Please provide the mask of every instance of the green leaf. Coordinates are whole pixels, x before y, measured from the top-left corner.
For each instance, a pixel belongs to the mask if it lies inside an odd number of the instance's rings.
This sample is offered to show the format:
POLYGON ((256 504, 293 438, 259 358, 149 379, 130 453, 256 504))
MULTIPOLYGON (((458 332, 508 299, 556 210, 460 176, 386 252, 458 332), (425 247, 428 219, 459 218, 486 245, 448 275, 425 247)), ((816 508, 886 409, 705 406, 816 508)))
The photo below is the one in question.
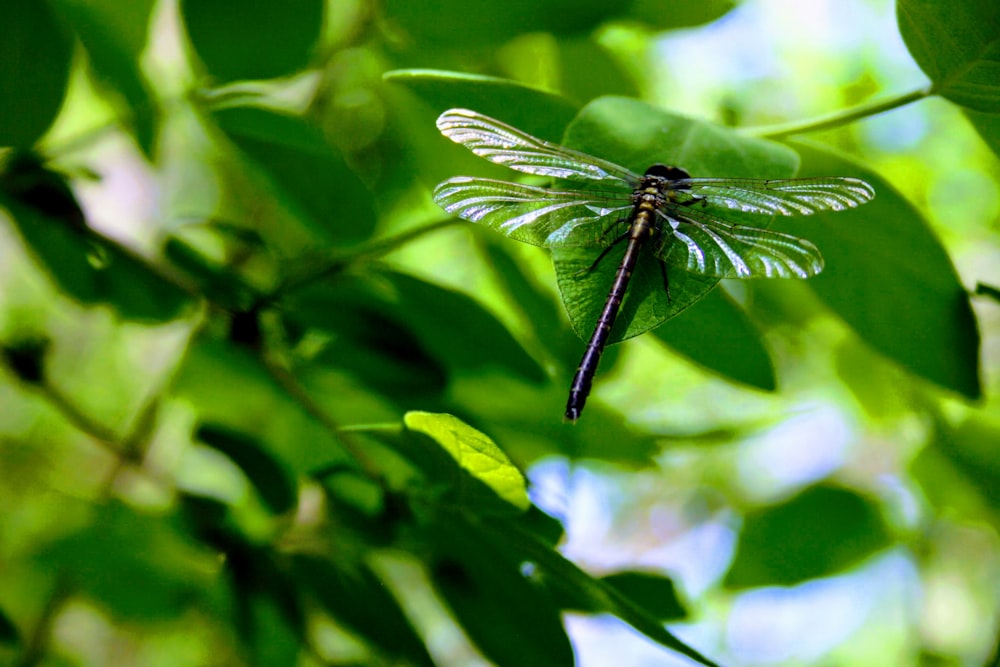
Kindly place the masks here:
POLYGON ((89 230, 75 197, 62 176, 40 165, 33 156, 24 155, 14 161, 0 178, 0 204, 7 207, 21 237, 42 266, 67 295, 86 305, 107 304, 127 320, 156 323, 174 320, 191 301, 188 294, 152 270, 151 266, 122 248, 107 242, 89 230))
MULTIPOLYGON (((175 382, 174 392, 197 407, 200 421, 227 427, 232 430, 252 434, 269 455, 295 474, 304 474, 347 458, 333 434, 287 392, 255 357, 246 349, 215 340, 201 339, 191 345, 183 366, 175 382)), ((339 411, 351 411, 358 420, 363 420, 368 416, 353 409, 349 400, 329 406, 330 419, 347 416, 339 411)))
POLYGON ((308 66, 323 26, 324 1, 320 0, 294 0, 290 2, 276 3, 266 0, 246 0, 237 4, 226 0, 183 0, 181 10, 188 36, 199 57, 213 77, 224 82, 248 79, 266 79, 289 75, 308 66))
MULTIPOLYGON (((639 87, 633 78, 609 52, 588 35, 579 37, 562 39, 557 42, 559 63, 559 85, 564 94, 576 100, 590 100, 603 95, 618 95, 637 98, 640 94, 639 87)), ((662 12, 668 15, 676 12, 662 12)))
POLYGON ((594 578, 540 540, 509 521, 502 520, 483 526, 483 530, 489 532, 492 540, 513 550, 519 559, 532 564, 537 570, 536 576, 561 599, 574 600, 579 607, 594 612, 603 611, 614 615, 633 626, 637 630, 658 643, 709 667, 717 665, 680 640, 665 628, 659 620, 608 583, 594 578))
POLYGON ((749 513, 745 518, 733 563, 724 584, 735 589, 772 585, 794 585, 810 579, 832 575, 843 571, 891 544, 892 537, 877 507, 868 500, 852 491, 828 485, 820 485, 809 488, 784 503, 749 513))
POLYGON ((693 307, 685 311, 668 323, 654 330, 653 334, 674 349, 700 365, 721 374, 729 379, 767 391, 773 391, 776 387, 773 365, 760 333, 742 308, 737 305, 721 289, 710 292, 693 307))
POLYGON ((424 529, 432 543, 436 557, 431 570, 432 581, 468 635, 491 661, 498 665, 510 665, 547 667, 574 664, 572 648, 561 622, 559 612, 547 590, 537 585, 520 571, 520 563, 510 544, 497 539, 495 534, 456 516, 447 516, 424 529))
POLYGON ((897 16, 900 32, 911 54, 933 83, 934 91, 955 103, 973 110, 988 113, 1000 113, 1000 5, 994 0, 966 0, 956 3, 933 0, 898 0, 897 5, 897 16))
POLYGON ((580 34, 591 31, 603 22, 620 14, 628 5, 608 3, 598 0, 548 0, 544 3, 533 0, 510 0, 499 6, 488 0, 443 0, 427 5, 398 0, 387 0, 383 5, 385 18, 390 28, 414 48, 433 49, 445 46, 449 49, 492 49, 520 34, 528 32, 551 32, 562 35, 580 34))
MULTIPOLYGON (((494 316, 476 301, 464 294, 397 272, 373 268, 362 276, 351 273, 340 274, 289 293, 282 301, 284 309, 295 322, 333 332, 343 333, 345 323, 342 317, 354 317, 357 312, 375 313, 408 333, 423 352, 452 373, 481 373, 501 369, 533 382, 543 382, 547 377, 544 371, 494 316)), ((436 372, 424 377, 427 382, 435 381, 436 372)))
MULTIPOLYGON (((862 177, 875 187, 875 200, 856 210, 812 215, 807 229, 797 226, 793 228, 820 247, 827 263, 824 272, 808 282, 818 296, 872 347, 919 376, 971 398, 980 397, 978 328, 969 298, 948 255, 919 212, 877 174, 828 151, 803 142, 793 142, 804 160, 799 176, 846 175, 862 177)), ((783 220, 775 226, 783 231, 794 231, 783 220)))
POLYGON ((219 424, 206 423, 199 426, 196 433, 196 438, 227 456, 240 468, 257 491, 265 504, 275 513, 284 513, 294 508, 297 503, 297 485, 294 477, 278 459, 268 452, 256 438, 219 424))
MULTIPOLYGON (((672 580, 661 575, 652 572, 624 571, 601 577, 598 581, 610 587, 639 607, 647 614, 662 621, 677 621, 687 617, 687 612, 678 597, 672 580)), ((607 610, 599 605, 594 606, 598 596, 590 595, 583 595, 576 598, 570 597, 560 605, 563 609, 595 614, 603 613, 607 610)), ((560 594, 573 593, 574 591, 556 589, 560 594)))
POLYGON ((118 618, 130 621, 164 621, 176 618, 196 600, 212 589, 218 565, 214 554, 196 547, 170 520, 149 515, 139 515, 117 502, 98 508, 90 525, 45 547, 37 557, 39 564, 64 576, 70 584, 118 618))
POLYGON ((397 144, 384 147, 382 151, 393 156, 381 169, 377 189, 388 198, 402 196, 408 201, 417 196, 425 197, 427 188, 458 174, 475 174, 502 177, 510 171, 491 164, 441 136, 434 122, 440 113, 452 108, 468 108, 510 119, 524 129, 544 138, 558 140, 579 106, 558 95, 511 80, 473 74, 425 69, 391 71, 384 74, 386 96, 398 133, 397 144), (397 194, 404 183, 412 188, 408 194, 397 194))
POLYGON ((74 29, 88 54, 90 66, 97 80, 122 96, 129 107, 131 121, 139 145, 147 155, 151 155, 155 138, 156 111, 152 97, 142 75, 139 60, 146 46, 154 0, 137 0, 126 2, 115 0, 51 0, 56 9, 74 29))
POLYGON ((13 645, 18 645, 21 641, 20 634, 17 627, 4 611, 1 607, 0 610, 0 644, 13 645))
MULTIPOLYGON (((775 143, 745 137, 725 128, 677 116, 641 102, 625 98, 607 97, 590 102, 566 131, 566 145, 643 173, 651 164, 660 163, 681 166, 695 176, 783 178, 794 174, 798 158, 788 148, 775 143)), ((668 301, 659 262, 650 252, 641 255, 610 339, 616 342, 638 335, 658 326, 698 301, 716 285, 718 279, 689 273, 673 266, 668 267, 670 297, 668 301)), ((552 254, 560 290, 575 332, 583 339, 588 339, 603 307, 626 244, 618 244, 593 270, 589 270, 598 253, 586 248, 556 249, 552 254)))
POLYGON ((327 561, 313 556, 297 555, 292 560, 292 573, 300 588, 317 601, 326 611, 343 625, 367 640, 381 654, 388 654, 407 664, 431 666, 433 662, 422 641, 384 582, 364 564, 344 564, 342 558, 327 561))
POLYGON ((72 41, 64 28, 53 14, 47 2, 36 0, 7 0, 0 4, 0 101, 0 146, 27 148, 34 144, 50 126, 61 107, 67 84, 72 54, 72 41))
POLYGON ((961 471, 974 489, 981 495, 987 507, 995 508, 1000 507, 1000 461, 997 456, 997 444, 1000 440, 1000 419, 983 414, 977 414, 956 425, 949 424, 942 419, 938 420, 935 438, 933 442, 934 447, 947 457, 954 467, 961 471))
POLYGON ((531 504, 527 494, 526 481, 522 473, 490 438, 451 415, 422 412, 408 412, 404 417, 404 423, 409 430, 425 434, 433 439, 465 470, 485 484, 510 504, 522 510, 527 510, 531 504))
POLYGON ((212 114, 220 127, 268 181, 284 205, 325 243, 337 245, 354 244, 369 237, 375 225, 374 199, 360 179, 348 166, 339 152, 327 142, 319 129, 302 118, 258 107, 248 106, 219 109, 212 114))
POLYGON ((667 0, 633 0, 629 12, 630 19, 647 25, 652 28, 663 30, 689 28, 707 24, 720 18, 736 7, 736 3, 731 0, 707 0, 695 3, 672 3, 667 0))

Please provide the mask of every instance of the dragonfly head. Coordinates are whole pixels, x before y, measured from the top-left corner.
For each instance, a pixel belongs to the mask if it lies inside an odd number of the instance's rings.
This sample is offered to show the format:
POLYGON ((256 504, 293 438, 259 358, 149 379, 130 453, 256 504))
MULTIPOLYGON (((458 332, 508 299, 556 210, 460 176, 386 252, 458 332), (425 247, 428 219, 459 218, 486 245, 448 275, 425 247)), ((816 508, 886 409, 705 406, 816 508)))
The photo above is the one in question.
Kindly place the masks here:
POLYGON ((690 174, 685 170, 679 167, 660 164, 659 163, 651 166, 647 169, 644 175, 669 180, 675 180, 691 178, 690 174))

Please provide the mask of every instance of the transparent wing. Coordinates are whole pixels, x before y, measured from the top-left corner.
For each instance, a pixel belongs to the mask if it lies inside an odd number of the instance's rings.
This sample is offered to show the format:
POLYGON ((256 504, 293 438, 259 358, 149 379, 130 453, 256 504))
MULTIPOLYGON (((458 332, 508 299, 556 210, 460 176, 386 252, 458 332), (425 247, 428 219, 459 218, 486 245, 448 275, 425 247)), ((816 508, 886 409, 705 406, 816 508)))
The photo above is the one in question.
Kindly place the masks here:
POLYGON ((658 212, 665 221, 662 243, 656 254, 667 263, 681 267, 690 272, 722 278, 735 278, 740 279, 762 277, 807 278, 820 273, 823 268, 823 259, 818 249, 809 241, 790 235, 765 229, 727 223, 696 210, 687 208, 675 215, 658 212))
POLYGON ((446 211, 464 219, 482 224, 513 239, 542 247, 601 246, 612 242, 615 238, 607 238, 605 232, 632 207, 628 196, 610 197, 588 191, 559 191, 497 180, 465 177, 456 177, 438 184, 433 195, 434 201, 446 211))
POLYGON ((763 180, 751 179, 694 178, 678 180, 671 183, 670 188, 676 190, 678 200, 703 198, 709 204, 750 213, 790 216, 811 214, 823 211, 839 211, 859 206, 871 200, 875 193, 874 188, 863 180, 846 177, 821 177, 815 178, 763 180))
POLYGON ((536 138, 502 122, 470 110, 462 109, 452 109, 442 114, 437 120, 437 127, 445 137, 464 146, 480 157, 521 172, 564 179, 585 180, 620 183, 630 191, 640 177, 616 164, 536 138))

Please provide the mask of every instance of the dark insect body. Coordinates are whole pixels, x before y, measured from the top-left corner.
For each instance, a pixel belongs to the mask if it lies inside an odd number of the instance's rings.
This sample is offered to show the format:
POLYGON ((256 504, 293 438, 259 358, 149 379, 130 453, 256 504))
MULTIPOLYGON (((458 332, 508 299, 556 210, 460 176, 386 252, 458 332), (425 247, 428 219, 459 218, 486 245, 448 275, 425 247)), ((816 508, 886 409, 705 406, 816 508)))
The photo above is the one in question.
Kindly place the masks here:
POLYGON ((682 168, 654 164, 641 176, 614 163, 533 137, 499 121, 465 109, 452 109, 439 116, 437 125, 443 135, 489 161, 526 173, 585 183, 593 189, 559 190, 485 178, 455 177, 436 186, 433 199, 448 212, 489 227, 516 240, 548 248, 590 247, 603 248, 592 268, 619 242, 627 242, 625 252, 594 330, 572 382, 565 415, 571 421, 578 419, 586 402, 601 355, 608 340, 642 250, 649 246, 660 263, 666 289, 666 264, 694 273, 720 278, 786 277, 807 278, 823 270, 822 256, 811 242, 788 234, 726 221, 725 209, 760 215, 794 216, 854 208, 872 199, 875 190, 865 181, 847 177, 785 179, 693 178, 682 168), (611 233, 625 220, 628 232, 616 237, 611 233))

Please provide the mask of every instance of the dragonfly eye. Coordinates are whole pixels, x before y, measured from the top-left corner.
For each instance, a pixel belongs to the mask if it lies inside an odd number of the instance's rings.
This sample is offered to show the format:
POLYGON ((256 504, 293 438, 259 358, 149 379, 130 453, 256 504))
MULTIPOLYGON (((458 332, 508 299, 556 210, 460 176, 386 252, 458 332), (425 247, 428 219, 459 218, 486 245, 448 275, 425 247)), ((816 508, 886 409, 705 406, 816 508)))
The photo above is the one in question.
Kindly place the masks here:
POLYGON ((687 179, 691 177, 687 171, 679 167, 660 164, 654 164, 646 170, 645 175, 671 180, 687 179))

